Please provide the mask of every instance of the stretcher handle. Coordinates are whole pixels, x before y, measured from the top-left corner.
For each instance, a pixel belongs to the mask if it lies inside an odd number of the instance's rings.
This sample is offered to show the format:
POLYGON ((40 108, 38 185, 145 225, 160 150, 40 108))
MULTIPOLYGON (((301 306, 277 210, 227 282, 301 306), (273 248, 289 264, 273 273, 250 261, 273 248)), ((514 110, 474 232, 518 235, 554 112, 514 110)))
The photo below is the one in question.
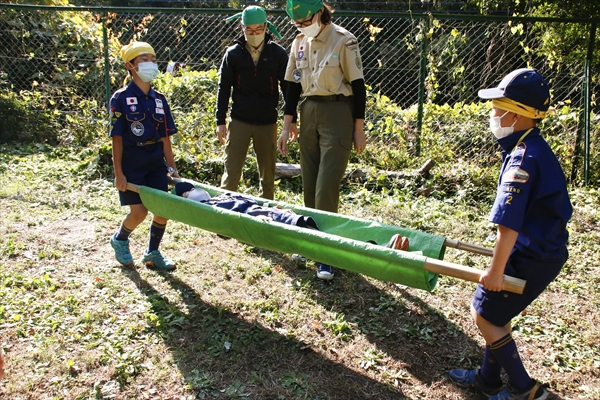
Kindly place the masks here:
POLYGON ((493 256, 493 249, 491 249, 463 242, 457 240, 447 239, 446 237, 444 244, 446 247, 457 248, 455 249, 463 250, 478 254, 489 256, 493 256))
MULTIPOLYGON (((455 277, 460 279, 478 283, 481 275, 483 271, 478 269, 461 265, 435 259, 427 258, 424 265, 424 269, 430 272, 455 277)), ((505 275, 502 289, 513 293, 522 294, 526 285, 526 281, 521 279, 505 275)))
POLYGON ((138 193, 139 193, 139 190, 140 186, 135 184, 129 183, 127 183, 127 190, 132 191, 138 193))

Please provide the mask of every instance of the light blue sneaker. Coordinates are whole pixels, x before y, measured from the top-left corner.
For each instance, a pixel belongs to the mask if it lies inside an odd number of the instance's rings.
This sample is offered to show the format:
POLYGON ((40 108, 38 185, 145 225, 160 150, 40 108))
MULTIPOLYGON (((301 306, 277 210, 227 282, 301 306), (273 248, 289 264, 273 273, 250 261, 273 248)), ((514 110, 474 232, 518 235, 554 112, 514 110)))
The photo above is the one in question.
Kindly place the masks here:
POLYGON ((116 233, 110 239, 110 243, 113 248, 115 252, 115 257, 118 262, 124 266, 129 266, 133 265, 133 258, 130 252, 129 245, 129 240, 121 241, 116 239, 116 233))
POLYGON ((488 398, 497 394, 504 388, 503 384, 501 383, 492 386, 485 383, 479 376, 479 367, 478 369, 470 370, 454 369, 449 371, 450 379, 462 387, 477 389, 481 391, 488 398))
POLYGON ((161 270, 167 271, 174 270, 176 266, 175 262, 165 257, 161 254, 159 250, 154 250, 148 254, 146 249, 143 255, 142 262, 146 267, 161 270))
POLYGON ((547 399, 548 393, 540 384, 534 380, 529 389, 523 390, 519 390, 512 387, 509 382, 504 389, 500 392, 494 396, 489 399, 494 400, 542 400, 547 399))

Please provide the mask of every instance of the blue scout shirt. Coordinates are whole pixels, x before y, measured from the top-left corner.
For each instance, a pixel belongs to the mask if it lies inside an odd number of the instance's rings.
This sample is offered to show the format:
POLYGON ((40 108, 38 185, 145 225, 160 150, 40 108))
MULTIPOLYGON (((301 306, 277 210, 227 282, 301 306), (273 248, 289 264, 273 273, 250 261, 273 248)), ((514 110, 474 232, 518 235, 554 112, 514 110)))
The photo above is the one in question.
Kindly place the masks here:
POLYGON ((124 149, 135 146, 140 147, 157 142, 162 138, 175 134, 177 130, 165 96, 150 88, 148 95, 144 94, 138 86, 132 81, 128 86, 115 92, 110 101, 110 136, 122 136, 124 149))
POLYGON ((566 178, 556 157, 536 127, 528 132, 526 131, 517 132, 498 141, 503 150, 503 164, 498 182, 498 191, 489 219, 492 222, 519 232, 515 249, 539 259, 546 259, 558 255, 568 240, 567 224, 572 214, 572 208, 567 190, 566 178))

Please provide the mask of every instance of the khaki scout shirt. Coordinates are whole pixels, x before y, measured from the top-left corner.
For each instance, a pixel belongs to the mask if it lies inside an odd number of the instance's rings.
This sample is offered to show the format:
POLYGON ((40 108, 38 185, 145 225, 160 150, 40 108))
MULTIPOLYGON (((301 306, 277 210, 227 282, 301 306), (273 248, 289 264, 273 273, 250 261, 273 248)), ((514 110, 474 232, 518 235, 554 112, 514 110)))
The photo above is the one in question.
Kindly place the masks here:
POLYGON ((302 96, 324 96, 340 94, 347 96, 352 95, 352 89, 351 82, 358 79, 363 79, 362 63, 357 40, 348 30, 331 23, 326 25, 317 38, 310 38, 301 33, 297 35, 292 44, 290 57, 287 66, 285 80, 302 84, 302 96))

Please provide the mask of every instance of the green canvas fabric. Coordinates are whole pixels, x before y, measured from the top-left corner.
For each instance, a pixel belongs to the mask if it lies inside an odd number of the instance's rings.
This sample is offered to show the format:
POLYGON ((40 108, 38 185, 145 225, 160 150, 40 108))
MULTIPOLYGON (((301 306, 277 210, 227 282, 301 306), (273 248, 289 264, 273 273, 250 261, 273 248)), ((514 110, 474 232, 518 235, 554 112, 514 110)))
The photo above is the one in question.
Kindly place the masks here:
MULTIPOLYGON (((199 203, 168 193, 141 186, 139 192, 143 203, 152 213, 199 228, 230 237, 254 246, 288 254, 297 253, 310 259, 375 278, 429 291, 435 287, 438 275, 425 270, 424 265, 427 258, 442 259, 444 251, 444 238, 426 233, 360 219, 252 197, 256 201, 264 205, 275 206, 293 210, 299 214, 312 216, 318 224, 320 231, 272 222, 267 222, 248 215, 199 203), (410 242, 410 252, 395 251, 384 246, 396 232, 408 237, 410 242), (375 245, 365 242, 371 239, 381 245, 375 245)), ((208 191, 213 196, 224 193, 220 189, 190 181, 196 186, 208 191)))

